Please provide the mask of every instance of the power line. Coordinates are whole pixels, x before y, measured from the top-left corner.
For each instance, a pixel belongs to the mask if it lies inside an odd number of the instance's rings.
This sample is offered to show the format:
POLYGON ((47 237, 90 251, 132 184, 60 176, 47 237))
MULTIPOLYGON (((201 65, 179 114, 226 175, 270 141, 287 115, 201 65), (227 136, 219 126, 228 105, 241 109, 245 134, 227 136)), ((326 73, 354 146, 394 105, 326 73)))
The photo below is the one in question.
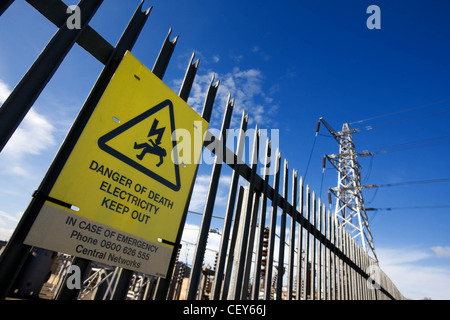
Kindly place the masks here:
POLYGON ((439 209, 443 209, 450 208, 450 205, 431 205, 429 206, 408 206, 402 207, 382 208, 365 208, 366 212, 369 211, 373 211, 374 213, 371 217, 368 223, 372 223, 379 211, 383 211, 404 210, 424 210, 439 209))
POLYGON ((450 208, 450 205, 430 205, 428 206, 408 206, 402 207, 382 208, 366 208, 366 211, 379 211, 383 210, 383 211, 402 210, 407 210, 426 209, 441 209, 450 208))
POLYGON ((376 185, 365 186, 366 188, 385 187, 389 187, 400 186, 418 184, 437 183, 450 182, 450 178, 441 178, 437 179, 433 179, 421 180, 411 181, 392 183, 376 185))
POLYGON ((317 127, 315 136, 313 142, 309 157, 305 171, 304 175, 303 176, 305 180, 307 175, 311 160, 314 150, 318 134, 318 127, 317 127))
MULTIPOLYGON (((423 180, 409 181, 393 183, 383 184, 376 185, 378 184, 367 185, 363 185, 362 187, 367 189, 371 189, 383 187, 392 187, 409 185, 418 184, 439 183, 450 182, 450 178, 439 178, 437 179, 429 179, 423 180)), ((354 187, 347 187, 343 189, 351 190, 356 188, 354 187)), ((334 189, 338 189, 340 188, 336 188, 334 189)))
POLYGON ((367 130, 371 130, 375 127, 377 128, 385 126, 393 125, 397 125, 401 122, 404 122, 417 119, 422 119, 429 116, 443 113, 450 112, 450 107, 446 107, 446 108, 441 109, 430 112, 420 114, 412 116, 402 118, 377 124, 375 125, 367 126, 363 129, 354 129, 359 132, 364 130, 369 131, 367 130))
POLYGON ((350 124, 350 125, 369 121, 391 116, 408 112, 433 106, 441 104, 448 102, 450 102, 450 99, 445 99, 447 100, 443 100, 435 102, 429 104, 421 105, 414 107, 394 112, 387 113, 375 116, 357 121, 348 124, 350 124))
POLYGON ((422 140, 418 140, 389 146, 376 149, 375 149, 374 153, 377 154, 385 154, 389 152, 406 150, 409 149, 427 147, 433 146, 441 144, 445 144, 450 143, 450 135, 445 135, 447 136, 436 137, 422 140))
MULTIPOLYGON (((188 213, 191 213, 199 215, 203 215, 203 213, 190 210, 188 210, 188 213)), ((211 217, 221 219, 223 220, 225 218, 220 216, 214 216, 214 215, 211 217)))

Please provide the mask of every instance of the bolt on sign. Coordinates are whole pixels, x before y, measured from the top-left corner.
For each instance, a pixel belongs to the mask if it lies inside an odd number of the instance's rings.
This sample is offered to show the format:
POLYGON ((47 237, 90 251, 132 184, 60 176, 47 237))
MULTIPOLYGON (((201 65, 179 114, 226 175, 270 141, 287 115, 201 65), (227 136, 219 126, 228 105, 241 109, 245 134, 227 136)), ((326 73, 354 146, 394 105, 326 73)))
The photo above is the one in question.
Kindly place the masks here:
POLYGON ((165 277, 200 156, 208 123, 129 52, 127 52, 99 102, 55 183, 44 205, 25 240, 25 244, 70 254, 87 259, 152 275, 165 277))

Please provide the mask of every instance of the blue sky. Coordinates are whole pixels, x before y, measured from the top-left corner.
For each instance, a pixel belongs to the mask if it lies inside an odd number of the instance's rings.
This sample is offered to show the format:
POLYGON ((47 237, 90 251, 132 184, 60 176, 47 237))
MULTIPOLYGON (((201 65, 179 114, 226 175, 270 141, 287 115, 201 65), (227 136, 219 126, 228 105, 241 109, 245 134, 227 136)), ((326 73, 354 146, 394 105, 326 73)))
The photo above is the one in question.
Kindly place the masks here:
MULTIPOLYGON (((189 103, 197 112, 201 109, 206 89, 213 73, 221 82, 210 127, 219 129, 228 92, 237 99, 232 126, 237 128, 243 108, 250 114, 250 129, 257 123, 260 128, 279 130, 279 147, 290 168, 306 176, 306 183, 326 200, 327 189, 337 185, 337 174, 330 164, 322 174, 322 156, 338 152, 338 145, 323 126, 315 139, 315 130, 318 119, 323 116, 337 131, 346 122, 362 130, 353 137, 358 151, 381 151, 371 158, 361 158, 363 183, 379 185, 450 177, 449 156, 450 85, 449 3, 442 1, 259 1, 145 1, 144 7, 154 7, 132 53, 151 70, 168 29, 173 29, 171 38, 181 36, 163 80, 177 93, 192 51, 201 61, 189 103), (366 8, 373 3, 381 8, 381 30, 368 30, 366 8), (309 156, 312 160, 306 173, 309 156)), ((450 237, 447 229, 450 224, 449 208, 424 210, 417 207, 450 205, 447 194, 449 182, 388 187, 364 191, 366 207, 379 208, 415 207, 411 209, 382 210, 368 213, 372 232, 381 267, 406 297, 416 298, 450 299, 450 237)), ((0 240, 8 238, 51 162, 102 68, 101 64, 76 45, 67 57, 5 149, 0 155, 0 240)), ((55 27, 22 0, 17 0, 0 18, 0 103, 4 100, 25 73, 56 31, 55 27)), ((103 3, 90 25, 112 44, 116 43, 139 1, 108 0, 103 3)), ((200 168, 192 210, 201 211, 212 166, 203 163, 200 168)), ((225 165, 218 195, 216 215, 223 215, 231 172, 225 165)), ((190 214, 186 234, 185 241, 195 241, 195 233, 200 217, 190 214)), ((213 227, 221 228, 221 219, 213 219, 213 227)), ((192 248, 182 254, 188 259, 192 259, 192 248)), ((208 245, 214 249, 214 234, 208 245)))

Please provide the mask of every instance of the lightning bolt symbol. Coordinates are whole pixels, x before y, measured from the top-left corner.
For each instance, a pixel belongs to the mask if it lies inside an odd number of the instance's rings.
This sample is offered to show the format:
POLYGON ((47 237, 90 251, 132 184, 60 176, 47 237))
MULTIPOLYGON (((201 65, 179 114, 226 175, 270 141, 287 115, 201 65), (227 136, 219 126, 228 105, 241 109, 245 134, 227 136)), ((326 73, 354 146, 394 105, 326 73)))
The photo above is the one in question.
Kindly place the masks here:
POLYGON ((154 119, 153 123, 149 132, 148 136, 147 136, 148 138, 152 136, 157 135, 157 137, 155 141, 155 144, 158 145, 161 143, 161 139, 165 130, 165 127, 159 128, 157 128, 159 121, 156 119, 154 119))

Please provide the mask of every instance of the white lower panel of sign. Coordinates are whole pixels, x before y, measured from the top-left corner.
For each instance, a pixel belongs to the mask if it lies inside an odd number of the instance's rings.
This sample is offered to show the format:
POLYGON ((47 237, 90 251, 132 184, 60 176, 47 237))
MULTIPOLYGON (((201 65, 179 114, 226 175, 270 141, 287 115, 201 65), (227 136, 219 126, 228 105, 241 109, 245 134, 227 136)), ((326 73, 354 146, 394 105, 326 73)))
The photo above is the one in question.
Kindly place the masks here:
POLYGON ((25 240, 25 244, 68 254, 122 268, 160 277, 166 277, 169 264, 172 253, 172 249, 157 243, 150 242, 121 231, 71 213, 50 204, 45 203, 25 240))

